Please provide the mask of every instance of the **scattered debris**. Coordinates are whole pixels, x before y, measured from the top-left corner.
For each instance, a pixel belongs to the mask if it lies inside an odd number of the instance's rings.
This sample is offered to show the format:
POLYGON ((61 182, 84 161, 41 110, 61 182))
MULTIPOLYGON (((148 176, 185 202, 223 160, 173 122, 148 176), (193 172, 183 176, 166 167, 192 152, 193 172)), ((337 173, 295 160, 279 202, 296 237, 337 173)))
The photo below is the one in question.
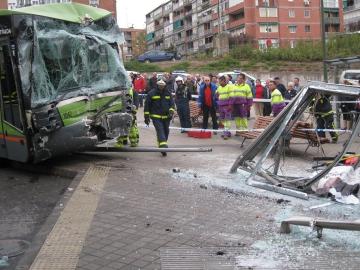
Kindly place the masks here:
POLYGON ((180 171, 180 169, 178 168, 173 168, 172 172, 173 170, 173 173, 179 173, 180 171))
POLYGON ((218 256, 222 256, 226 254, 226 252, 224 251, 217 251, 216 254, 218 256))
POLYGON ((197 174, 195 172, 193 176, 195 177, 193 178, 197 178, 197 174))
POLYGON ((305 211, 307 210, 311 210, 324 207, 329 206, 334 204, 334 202, 328 202, 326 203, 318 205, 315 205, 304 209, 305 211))
POLYGON ((151 225, 151 223, 146 223, 146 227, 150 227, 151 225))
POLYGON ((277 202, 277 204, 287 203, 291 202, 289 200, 279 199, 275 202, 277 202))
POLYGON ((202 189, 203 189, 207 190, 208 188, 205 184, 201 184, 200 187, 202 189))
POLYGON ((39 181, 39 176, 34 176, 30 177, 29 183, 35 183, 39 181))
POLYGON ((6 256, 2 256, 0 260, 0 267, 8 267, 9 265, 8 261, 8 257, 6 256))
POLYGON ((71 192, 75 189, 72 188, 68 188, 68 191, 71 192))
POLYGON ((165 231, 170 232, 171 232, 173 231, 169 228, 168 228, 166 229, 165 230, 165 231))

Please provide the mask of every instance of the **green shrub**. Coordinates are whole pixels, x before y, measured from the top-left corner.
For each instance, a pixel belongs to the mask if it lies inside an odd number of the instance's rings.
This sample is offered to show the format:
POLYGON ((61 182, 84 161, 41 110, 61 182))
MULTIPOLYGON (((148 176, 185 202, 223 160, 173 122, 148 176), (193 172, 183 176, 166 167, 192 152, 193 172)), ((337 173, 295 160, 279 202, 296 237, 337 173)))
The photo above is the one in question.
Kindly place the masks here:
POLYGON ((142 63, 135 60, 130 60, 132 61, 126 62, 124 63, 125 69, 139 72, 152 72, 163 71, 163 69, 157 65, 156 64, 148 63, 142 63))
POLYGON ((191 63, 187 61, 183 61, 185 62, 181 62, 173 65, 169 68, 168 69, 167 71, 171 72, 175 70, 183 70, 187 71, 191 66, 191 63))

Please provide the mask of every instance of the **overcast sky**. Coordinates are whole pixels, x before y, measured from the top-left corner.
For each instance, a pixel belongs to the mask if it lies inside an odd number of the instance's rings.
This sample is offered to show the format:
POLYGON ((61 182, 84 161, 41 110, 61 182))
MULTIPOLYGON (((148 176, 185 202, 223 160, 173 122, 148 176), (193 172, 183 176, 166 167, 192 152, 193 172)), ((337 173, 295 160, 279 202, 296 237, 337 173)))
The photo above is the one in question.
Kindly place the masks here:
POLYGON ((120 27, 131 27, 133 24, 135 28, 145 28, 145 15, 163 3, 167 2, 167 0, 117 0, 117 15, 118 23, 120 27))

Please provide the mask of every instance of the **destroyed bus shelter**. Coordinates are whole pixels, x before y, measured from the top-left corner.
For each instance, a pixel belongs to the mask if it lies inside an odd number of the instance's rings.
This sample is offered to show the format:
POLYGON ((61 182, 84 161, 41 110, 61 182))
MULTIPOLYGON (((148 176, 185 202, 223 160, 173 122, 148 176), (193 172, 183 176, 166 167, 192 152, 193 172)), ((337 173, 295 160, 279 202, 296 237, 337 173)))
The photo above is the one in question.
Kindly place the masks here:
POLYGON ((81 5, 69 4, 55 4, 57 9, 49 9, 49 5, 23 8, 12 11, 0 10, 0 37, 10 39, 12 46, 16 47, 21 86, 25 109, 31 109, 55 102, 82 95, 92 95, 117 90, 127 90, 131 85, 118 53, 118 44, 124 41, 122 34, 110 12, 81 5))
MULTIPOLYGON (((330 84, 319 82, 309 82, 272 122, 252 143, 237 159, 231 168, 231 172, 234 173, 239 169, 246 171, 250 173, 247 183, 253 186, 305 199, 308 198, 307 194, 300 191, 309 191, 311 185, 319 180, 327 174, 331 169, 337 165, 347 152, 360 131, 360 116, 354 125, 351 135, 346 142, 341 150, 334 159, 326 168, 315 175, 308 177, 297 177, 282 175, 278 173, 285 140, 289 137, 291 130, 296 122, 303 114, 318 94, 337 96, 360 97, 360 87, 330 84), (275 152, 274 159, 274 169, 272 172, 263 168, 266 160, 269 156, 271 152, 275 152), (255 181, 256 176, 266 179, 267 183, 255 181)), ((359 166, 358 162, 355 167, 359 166)))

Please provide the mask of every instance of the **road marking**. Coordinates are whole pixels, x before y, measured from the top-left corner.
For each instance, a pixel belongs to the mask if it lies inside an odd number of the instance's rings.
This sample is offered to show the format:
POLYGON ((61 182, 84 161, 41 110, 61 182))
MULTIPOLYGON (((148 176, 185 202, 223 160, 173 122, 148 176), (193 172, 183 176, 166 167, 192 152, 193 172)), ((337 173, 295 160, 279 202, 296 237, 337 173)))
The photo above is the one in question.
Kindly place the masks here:
POLYGON ((33 270, 67 270, 76 269, 80 254, 84 244, 85 239, 96 210, 102 190, 107 179, 110 169, 109 167, 97 167, 91 166, 83 177, 71 198, 62 212, 58 220, 42 246, 30 269, 33 270))

